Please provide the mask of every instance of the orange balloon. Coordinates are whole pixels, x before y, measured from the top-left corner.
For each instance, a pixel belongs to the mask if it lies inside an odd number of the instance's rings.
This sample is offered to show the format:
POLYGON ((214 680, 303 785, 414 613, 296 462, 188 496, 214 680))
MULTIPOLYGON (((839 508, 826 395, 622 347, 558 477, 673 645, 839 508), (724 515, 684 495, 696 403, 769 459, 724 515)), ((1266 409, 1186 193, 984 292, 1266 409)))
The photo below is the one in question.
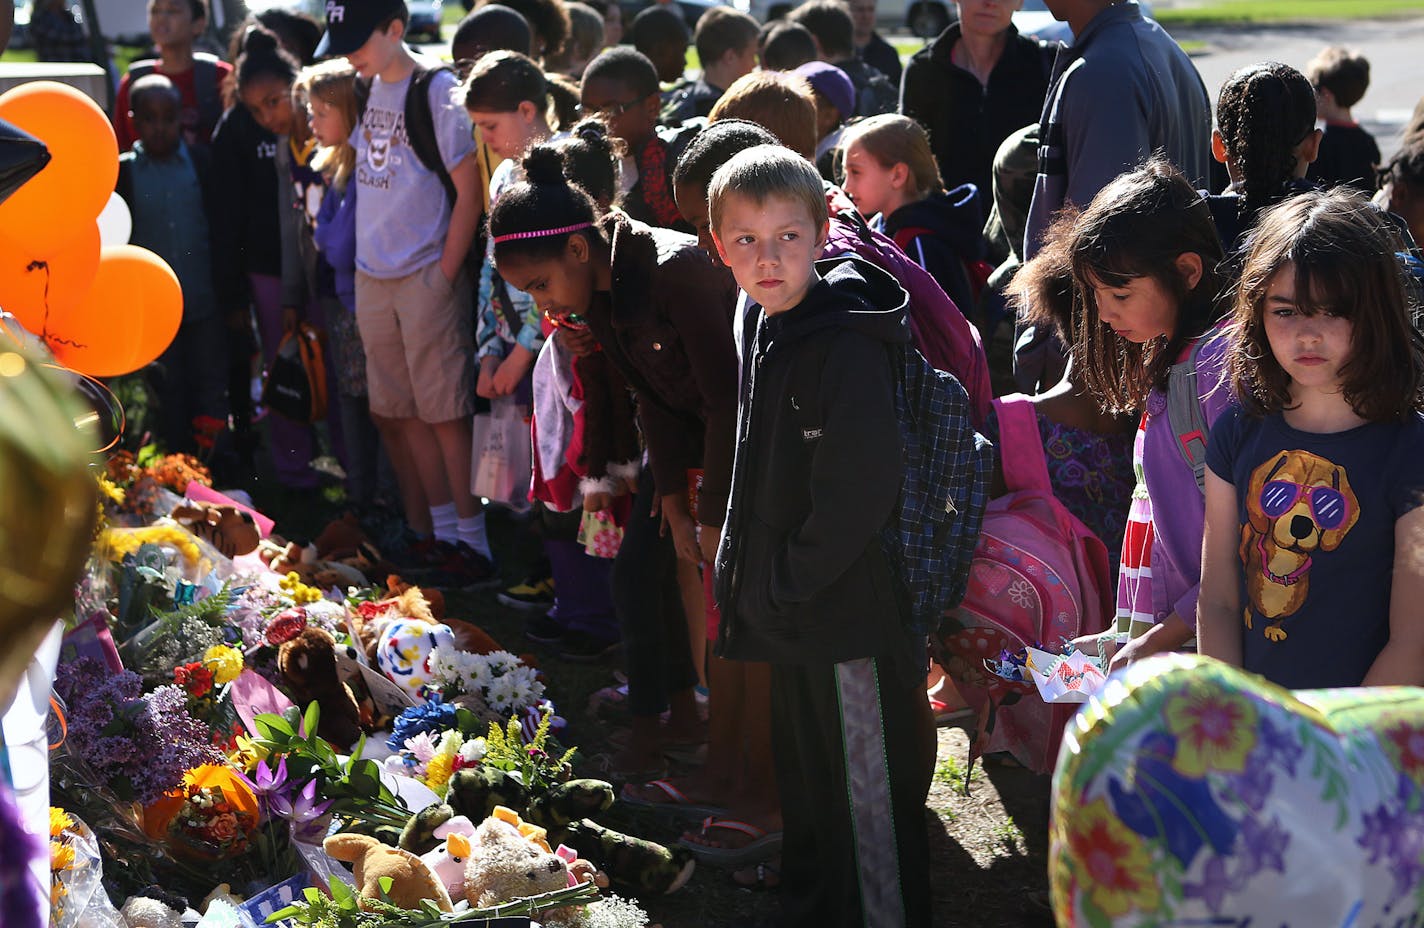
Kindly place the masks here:
POLYGON ((41 335, 60 364, 92 377, 110 377, 132 372, 155 360, 171 343, 181 323, 183 306, 182 291, 176 276, 167 263, 150 251, 130 244, 102 248, 94 283, 85 297, 69 309, 52 313, 41 335))
POLYGON ((24 239, 31 254, 48 257, 85 232, 105 206, 116 185, 118 149, 113 129, 101 108, 83 92, 58 82, 34 81, 19 85, 0 96, 0 117, 44 141, 53 160, 0 205, 0 231, 13 239, 24 239))
POLYGON ((47 257, 40 257, 26 240, 0 234, 0 306, 12 313, 23 326, 33 332, 43 329, 50 314, 66 310, 75 305, 89 292, 97 271, 100 253, 100 237, 97 223, 91 223, 89 228, 69 243, 47 257))

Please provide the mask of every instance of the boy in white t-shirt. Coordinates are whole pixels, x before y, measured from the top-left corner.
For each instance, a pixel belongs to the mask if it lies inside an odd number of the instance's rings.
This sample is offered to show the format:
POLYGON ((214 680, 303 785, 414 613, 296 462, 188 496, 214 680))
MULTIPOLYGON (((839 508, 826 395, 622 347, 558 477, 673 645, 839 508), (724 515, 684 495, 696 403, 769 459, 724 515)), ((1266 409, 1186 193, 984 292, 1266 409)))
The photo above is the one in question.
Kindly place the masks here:
POLYGON ((399 481, 407 523, 417 537, 413 550, 425 562, 441 569, 433 584, 466 588, 489 579, 493 573, 480 500, 470 493, 474 363, 471 279, 465 265, 482 211, 482 194, 468 114, 450 97, 457 80, 448 70, 425 75, 430 66, 417 59, 403 42, 409 15, 403 0, 327 0, 327 29, 317 55, 344 55, 370 87, 367 103, 351 140, 357 154, 356 315, 366 353, 371 412, 380 429, 399 481), (447 180, 422 162, 406 127, 407 93, 413 86, 427 90, 432 133, 447 180))

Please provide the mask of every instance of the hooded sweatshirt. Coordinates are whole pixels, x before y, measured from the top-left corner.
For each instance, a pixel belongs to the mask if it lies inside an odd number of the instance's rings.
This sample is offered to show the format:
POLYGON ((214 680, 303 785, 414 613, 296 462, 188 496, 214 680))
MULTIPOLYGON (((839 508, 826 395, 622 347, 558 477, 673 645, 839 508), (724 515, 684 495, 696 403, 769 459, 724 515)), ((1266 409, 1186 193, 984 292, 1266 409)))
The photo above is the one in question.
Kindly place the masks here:
POLYGON ((832 663, 893 653, 906 646, 896 583, 879 539, 900 494, 903 466, 895 407, 892 351, 910 343, 906 293, 888 273, 858 258, 845 256, 816 262, 820 278, 796 307, 771 317, 752 304, 743 349, 737 440, 731 496, 717 566, 716 597, 722 613, 717 652, 726 658, 781 663, 832 663))
POLYGON ((973 307, 975 302, 964 262, 983 258, 982 217, 974 184, 965 184, 951 190, 930 194, 922 199, 905 204, 883 219, 884 233, 896 241, 908 255, 937 281, 959 308, 973 307))

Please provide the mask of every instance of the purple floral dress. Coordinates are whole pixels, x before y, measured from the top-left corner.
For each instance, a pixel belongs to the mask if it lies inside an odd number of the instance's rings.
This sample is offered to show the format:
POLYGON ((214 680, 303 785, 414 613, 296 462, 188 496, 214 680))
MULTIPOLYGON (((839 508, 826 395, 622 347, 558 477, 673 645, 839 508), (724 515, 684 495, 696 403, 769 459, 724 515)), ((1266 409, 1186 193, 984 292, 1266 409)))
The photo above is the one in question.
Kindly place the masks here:
MULTIPOLYGON (((1101 434, 1055 423, 1039 412, 1037 417, 1051 483, 1059 501, 1102 540, 1109 553, 1112 571, 1115 576, 1134 485, 1132 454, 1134 433, 1101 434)), ((997 443, 999 431, 996 409, 991 411, 983 429, 986 436, 997 443)))

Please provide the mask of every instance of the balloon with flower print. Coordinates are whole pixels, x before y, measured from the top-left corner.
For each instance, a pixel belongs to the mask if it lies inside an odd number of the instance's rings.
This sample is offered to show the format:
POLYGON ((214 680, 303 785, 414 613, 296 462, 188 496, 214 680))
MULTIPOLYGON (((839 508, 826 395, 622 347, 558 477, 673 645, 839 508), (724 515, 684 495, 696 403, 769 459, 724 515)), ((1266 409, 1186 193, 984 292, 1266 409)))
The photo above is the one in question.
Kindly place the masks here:
POLYGON ((1290 692, 1209 658, 1180 654, 1149 658, 1113 676, 1100 694, 1074 717, 1065 735, 1054 778, 1050 862, 1054 914, 1060 926, 1263 925, 1303 928, 1410 924, 1424 897, 1424 689, 1396 688, 1290 692))

